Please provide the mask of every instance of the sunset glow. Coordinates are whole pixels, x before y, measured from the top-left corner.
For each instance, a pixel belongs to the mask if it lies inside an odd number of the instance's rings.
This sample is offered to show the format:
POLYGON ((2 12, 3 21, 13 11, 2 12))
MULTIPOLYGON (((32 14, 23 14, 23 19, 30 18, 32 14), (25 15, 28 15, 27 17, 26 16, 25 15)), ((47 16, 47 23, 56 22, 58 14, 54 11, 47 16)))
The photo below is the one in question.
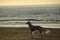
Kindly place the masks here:
POLYGON ((51 4, 60 4, 60 0, 0 0, 0 6, 3 6, 6 5, 4 6, 8 5, 6 6, 11 5, 38 5, 51 4))

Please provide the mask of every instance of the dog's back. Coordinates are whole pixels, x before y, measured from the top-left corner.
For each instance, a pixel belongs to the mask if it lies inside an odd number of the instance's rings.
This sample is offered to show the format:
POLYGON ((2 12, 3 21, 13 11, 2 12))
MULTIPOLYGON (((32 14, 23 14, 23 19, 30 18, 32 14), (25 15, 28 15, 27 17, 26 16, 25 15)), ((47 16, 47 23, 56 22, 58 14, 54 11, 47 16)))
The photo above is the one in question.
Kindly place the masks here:
POLYGON ((37 31, 41 32, 45 31, 45 29, 39 26, 34 26, 30 27, 30 30, 32 31, 39 30, 37 31))

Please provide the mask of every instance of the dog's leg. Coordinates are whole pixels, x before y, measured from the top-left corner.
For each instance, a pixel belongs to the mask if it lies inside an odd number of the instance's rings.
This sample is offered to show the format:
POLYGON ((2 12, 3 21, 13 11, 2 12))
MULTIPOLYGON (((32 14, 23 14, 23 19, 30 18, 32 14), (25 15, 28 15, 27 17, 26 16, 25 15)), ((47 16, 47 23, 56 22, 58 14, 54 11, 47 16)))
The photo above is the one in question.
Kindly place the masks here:
POLYGON ((32 35, 34 37, 35 30, 34 32, 33 30, 32 35))
POLYGON ((43 40, 43 35, 41 31, 40 34, 40 39, 43 40))
POLYGON ((33 36, 31 31, 31 39, 33 39, 33 36))
POLYGON ((41 39, 43 40, 44 38, 43 34, 41 32, 41 36, 42 38, 41 39))
POLYGON ((33 38, 32 33, 31 31, 31 38, 33 38))

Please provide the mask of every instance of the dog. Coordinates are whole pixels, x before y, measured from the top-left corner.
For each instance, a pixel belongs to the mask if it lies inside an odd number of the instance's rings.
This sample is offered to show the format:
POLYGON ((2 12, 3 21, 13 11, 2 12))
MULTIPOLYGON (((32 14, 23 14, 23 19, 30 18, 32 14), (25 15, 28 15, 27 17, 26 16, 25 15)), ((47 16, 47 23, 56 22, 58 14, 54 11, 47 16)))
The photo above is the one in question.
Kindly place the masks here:
POLYGON ((29 28, 31 32, 31 37, 33 33, 34 35, 35 30, 38 30, 41 35, 43 36, 43 32, 47 33, 49 33, 47 32, 49 31, 45 32, 46 30, 46 29, 40 26, 35 26, 31 24, 32 23, 28 21, 26 24, 28 24, 29 28))

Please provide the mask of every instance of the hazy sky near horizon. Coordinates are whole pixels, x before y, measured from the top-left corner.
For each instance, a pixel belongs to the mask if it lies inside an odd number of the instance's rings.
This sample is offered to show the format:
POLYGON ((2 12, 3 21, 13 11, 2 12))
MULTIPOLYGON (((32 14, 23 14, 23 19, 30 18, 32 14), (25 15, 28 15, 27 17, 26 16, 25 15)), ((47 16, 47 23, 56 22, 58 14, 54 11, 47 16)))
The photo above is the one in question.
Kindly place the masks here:
POLYGON ((49 4, 60 4, 60 0, 0 0, 0 6, 9 5, 36 5, 49 4))

